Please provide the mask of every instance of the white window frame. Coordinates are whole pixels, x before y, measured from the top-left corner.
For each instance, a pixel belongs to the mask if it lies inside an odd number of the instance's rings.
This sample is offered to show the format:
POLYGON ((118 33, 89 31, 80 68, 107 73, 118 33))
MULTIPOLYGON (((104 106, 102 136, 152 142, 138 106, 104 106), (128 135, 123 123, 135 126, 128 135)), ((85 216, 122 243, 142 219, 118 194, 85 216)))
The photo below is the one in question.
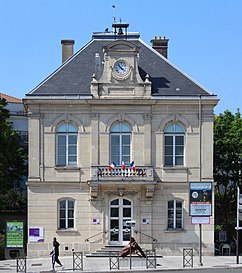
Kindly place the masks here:
POLYGON ((183 210, 183 200, 177 199, 173 199, 175 200, 169 200, 167 203, 167 229, 170 230, 172 229, 179 230, 183 229, 183 223, 184 219, 183 210), (178 209, 181 210, 181 227, 177 227, 177 211, 178 209), (172 222, 172 226, 173 227, 169 226, 169 210, 173 210, 173 217, 172 222), (169 206, 169 202, 173 202, 173 207, 170 209, 169 206), (177 208, 177 202, 179 202, 181 203, 181 207, 177 208))
POLYGON ((167 167, 180 166, 184 166, 185 164, 185 131, 182 125, 180 124, 175 123, 171 123, 165 128, 164 135, 164 166, 167 167), (172 137, 172 160, 172 164, 168 164, 166 160, 167 157, 170 156, 171 158, 171 155, 168 155, 166 153, 166 147, 168 146, 166 143, 166 137, 172 137), (178 145, 176 139, 179 135, 180 138, 182 135, 183 139, 183 144, 182 149, 183 153, 182 155, 176 154, 176 148, 182 145, 178 145), (176 160, 178 157, 182 157, 182 164, 178 164, 177 165, 176 160), (167 131, 168 127, 169 127, 171 126, 173 127, 173 131, 167 131), (176 131, 177 126, 179 126, 180 129, 182 129, 182 131, 176 131))
POLYGON ((75 227, 75 200, 70 198, 64 198, 59 200, 58 201, 58 230, 74 229, 75 227), (61 202, 65 202, 65 218, 62 218, 63 219, 65 220, 65 227, 61 227, 60 221, 61 221, 61 217, 60 216, 61 212, 61 208, 60 204, 61 202), (68 202, 73 202, 73 218, 69 218, 68 213, 69 211, 68 206, 68 202), (73 226, 71 227, 69 226, 69 222, 68 224, 69 219, 73 219, 73 226))
POLYGON ((123 161, 124 161, 125 165, 130 164, 131 160, 131 156, 132 138, 132 132, 131 128, 129 124, 125 122, 117 122, 113 124, 110 131, 110 163, 114 161, 116 165, 119 166, 121 166, 123 161), (119 136, 119 157, 118 162, 115 162, 115 161, 112 157, 112 136, 119 136), (123 157, 124 156, 122 152, 123 142, 122 136, 129 136, 129 155, 126 156, 129 156, 129 161, 128 159, 125 163, 125 160, 123 160, 123 157), (128 127, 129 129, 129 131, 124 131, 123 133, 122 129, 118 130, 120 131, 112 131, 113 127, 117 125, 121 128, 122 125, 122 124, 128 127))
POLYGON ((57 127, 56 136, 56 166, 66 166, 70 165, 73 166, 77 165, 78 145, 78 131, 77 126, 71 123, 62 123, 57 127), (59 137, 62 136, 65 138, 65 160, 64 164, 61 164, 59 161, 59 157, 60 153, 59 148, 60 150, 59 141, 59 137), (71 144, 69 138, 72 136, 76 136, 76 142, 75 144, 71 144), (76 147, 76 153, 70 154, 69 155, 69 151, 71 147, 76 147), (60 127, 64 128, 62 127, 64 126, 68 127, 66 131, 58 131, 60 127), (69 132, 68 128, 70 124, 76 131, 72 132, 73 131, 69 132), (75 157, 75 161, 71 161, 70 157, 75 157))

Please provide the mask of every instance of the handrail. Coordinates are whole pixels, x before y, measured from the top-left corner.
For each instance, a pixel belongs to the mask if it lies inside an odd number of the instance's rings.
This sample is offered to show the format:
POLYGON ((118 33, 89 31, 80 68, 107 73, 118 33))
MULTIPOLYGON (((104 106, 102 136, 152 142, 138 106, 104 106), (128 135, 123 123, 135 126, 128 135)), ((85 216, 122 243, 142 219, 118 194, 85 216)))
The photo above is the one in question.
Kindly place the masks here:
POLYGON ((105 234, 109 232, 106 230, 101 232, 100 232, 94 235, 89 237, 90 238, 85 239, 85 242, 89 242, 90 239, 104 233, 105 234))
POLYGON ((156 240, 155 238, 140 231, 136 230, 133 231, 137 234, 138 233, 139 233, 149 238, 151 238, 153 242, 157 242, 157 238, 156 240))

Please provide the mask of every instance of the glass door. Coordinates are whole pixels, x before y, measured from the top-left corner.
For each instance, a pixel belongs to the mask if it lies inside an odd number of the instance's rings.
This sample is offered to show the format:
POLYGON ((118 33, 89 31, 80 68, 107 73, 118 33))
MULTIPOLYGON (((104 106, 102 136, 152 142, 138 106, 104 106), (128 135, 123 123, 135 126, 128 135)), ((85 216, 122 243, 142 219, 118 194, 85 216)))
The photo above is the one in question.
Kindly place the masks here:
POLYGON ((130 239, 131 234, 130 231, 130 227, 126 227, 126 221, 128 221, 132 220, 132 202, 124 198, 118 198, 111 201, 110 204, 109 226, 109 238, 110 244, 117 245, 126 245, 130 239))

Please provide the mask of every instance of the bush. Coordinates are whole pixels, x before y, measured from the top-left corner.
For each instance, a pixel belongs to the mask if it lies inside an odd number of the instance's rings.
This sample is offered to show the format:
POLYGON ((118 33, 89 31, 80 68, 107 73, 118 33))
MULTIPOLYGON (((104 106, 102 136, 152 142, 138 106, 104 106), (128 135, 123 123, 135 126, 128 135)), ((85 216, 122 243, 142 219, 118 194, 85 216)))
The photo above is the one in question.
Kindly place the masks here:
POLYGON ((5 243, 5 235, 4 234, 0 234, 0 260, 3 260, 4 259, 4 255, 5 243))

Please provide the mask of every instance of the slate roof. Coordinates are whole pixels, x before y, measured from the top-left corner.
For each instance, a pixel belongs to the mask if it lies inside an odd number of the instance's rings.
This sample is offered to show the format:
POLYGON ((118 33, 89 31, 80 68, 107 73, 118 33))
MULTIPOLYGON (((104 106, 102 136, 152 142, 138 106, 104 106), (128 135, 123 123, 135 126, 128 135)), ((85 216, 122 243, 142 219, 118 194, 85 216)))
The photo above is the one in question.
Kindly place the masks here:
MULTIPOLYGON (((92 79, 92 76, 96 71, 97 79, 101 76, 103 67, 101 63, 99 71, 97 71, 97 66, 95 66, 95 54, 99 53, 101 62, 103 59, 103 47, 106 46, 117 38, 113 33, 94 33, 91 41, 82 48, 28 94, 25 96, 46 96, 81 95, 79 96, 91 95, 90 90, 90 83, 92 79)), ((211 96, 211 94, 197 83, 172 64, 159 53, 141 40, 137 34, 133 33, 129 33, 126 38, 140 47, 138 64, 141 77, 144 81, 146 73, 148 74, 152 83, 152 96, 196 96, 200 95, 205 96, 211 96)))

